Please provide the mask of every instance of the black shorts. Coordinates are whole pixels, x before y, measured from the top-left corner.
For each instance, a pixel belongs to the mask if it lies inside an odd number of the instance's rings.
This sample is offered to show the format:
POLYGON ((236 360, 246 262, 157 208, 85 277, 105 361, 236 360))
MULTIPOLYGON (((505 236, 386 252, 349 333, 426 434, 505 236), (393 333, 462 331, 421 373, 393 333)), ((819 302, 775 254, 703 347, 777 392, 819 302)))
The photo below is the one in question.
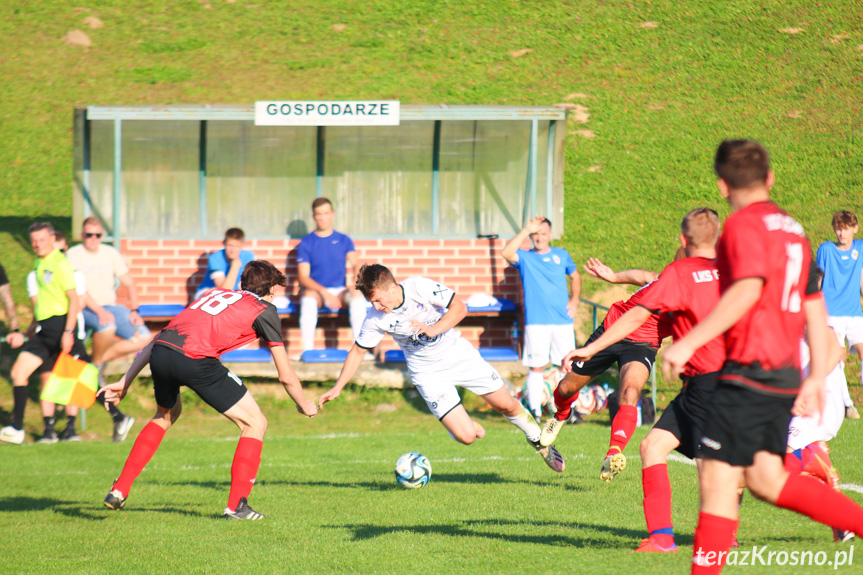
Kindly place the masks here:
POLYGON ((714 393, 711 397, 703 434, 697 450, 697 457, 720 460, 734 466, 751 466, 756 452, 765 451, 785 456, 791 412, 795 397, 783 397, 759 393, 745 387, 725 382, 721 373, 714 393))
MULTIPOLYGON (((572 371, 578 375, 593 376, 598 375, 606 371, 616 362, 621 370, 626 363, 637 362, 642 364, 650 371, 655 361, 657 349, 647 343, 624 339, 598 353, 586 362, 572 362, 572 371)), ((588 345, 600 337, 604 332, 604 328, 601 324, 589 338, 584 345, 588 345)))
MULTIPOLYGON (((22 351, 28 352, 39 357, 42 361, 41 365, 36 369, 36 374, 48 373, 52 371, 61 351, 61 340, 66 328, 66 315, 53 316, 39 322, 38 330, 30 340, 22 347, 22 351)), ((75 336, 70 354, 89 363, 90 357, 81 341, 75 336)), ((74 333, 77 334, 77 328, 74 333)))
POLYGON ((700 441, 710 404, 711 396, 714 391, 719 372, 714 372, 689 378, 686 385, 670 404, 654 427, 670 432, 679 440, 680 444, 675 450, 690 459, 695 458, 697 445, 700 441))
POLYGON ((157 404, 161 407, 168 409, 173 408, 176 403, 181 386, 185 385, 191 389, 209 405, 222 414, 235 405, 248 391, 239 378, 232 373, 216 358, 205 358, 197 359, 189 358, 171 348, 156 344, 151 351, 150 366, 154 384, 154 393, 157 404))

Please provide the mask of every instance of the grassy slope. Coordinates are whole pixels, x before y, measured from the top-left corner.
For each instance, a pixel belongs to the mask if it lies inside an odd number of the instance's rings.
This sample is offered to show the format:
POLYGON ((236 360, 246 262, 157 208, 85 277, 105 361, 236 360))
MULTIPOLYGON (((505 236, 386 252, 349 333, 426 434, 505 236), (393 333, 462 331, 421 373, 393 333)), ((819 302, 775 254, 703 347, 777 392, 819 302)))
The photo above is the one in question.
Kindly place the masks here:
MULTIPOLYGON (((0 8, 0 31, 7 47, 0 71, 7 81, 0 105, 0 235, 3 263, 19 278, 31 262, 23 242, 27 225, 37 217, 49 217, 68 230, 71 207, 71 112, 74 105, 163 103, 246 102, 270 98, 397 98, 406 103, 553 104, 576 92, 590 97, 573 101, 589 107, 589 122, 569 128, 593 130, 592 140, 570 133, 567 148, 565 245, 578 261, 595 254, 615 266, 661 267, 675 250, 676 225, 685 210, 702 203, 725 210, 714 189, 710 163, 715 144, 727 135, 759 138, 771 149, 778 178, 775 197, 802 221, 816 241, 829 236, 829 214, 837 208, 858 208, 861 191, 861 74, 863 24, 851 1, 814 6, 807 2, 768 2, 755 6, 737 2, 687 3, 664 1, 635 6, 615 1, 592 6, 569 2, 414 2, 395 7, 389 2, 250 3, 246 0, 174 3, 105 1, 96 9, 77 8, 73 3, 46 0, 3 4, 0 8), (89 49, 65 45, 60 38, 76 27, 87 31, 94 43, 89 49), (91 31, 82 19, 96 15, 106 24, 91 31), (524 49, 534 50, 515 59, 510 52, 524 49), (788 27, 803 29, 797 35, 779 31, 788 27)), ((16 282, 15 295, 23 302, 23 282, 16 282)))

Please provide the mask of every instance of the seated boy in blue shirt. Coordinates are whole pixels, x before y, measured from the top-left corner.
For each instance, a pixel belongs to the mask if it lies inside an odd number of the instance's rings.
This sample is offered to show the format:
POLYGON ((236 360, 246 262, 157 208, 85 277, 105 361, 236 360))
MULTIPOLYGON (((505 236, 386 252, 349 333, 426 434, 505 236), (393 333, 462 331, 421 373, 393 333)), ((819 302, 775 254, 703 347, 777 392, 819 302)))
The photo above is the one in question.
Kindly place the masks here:
POLYGON ((254 253, 243 249, 245 236, 243 230, 239 228, 230 228, 225 233, 225 238, 223 242, 224 248, 210 254, 205 276, 194 296, 193 300, 197 300, 211 290, 216 288, 233 290, 240 289, 240 280, 246 264, 255 259, 254 253))

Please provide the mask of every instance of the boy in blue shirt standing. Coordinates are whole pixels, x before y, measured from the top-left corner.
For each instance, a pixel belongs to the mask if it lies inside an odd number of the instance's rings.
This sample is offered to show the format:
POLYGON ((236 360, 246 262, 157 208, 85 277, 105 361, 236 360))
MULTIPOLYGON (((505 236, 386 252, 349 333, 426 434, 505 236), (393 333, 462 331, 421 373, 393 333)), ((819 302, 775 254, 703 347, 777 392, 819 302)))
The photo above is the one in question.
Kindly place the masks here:
MULTIPOLYGON (((824 273, 822 288, 828 311, 828 323, 838 337, 840 343, 844 348, 846 339, 849 345, 863 361, 863 311, 861 307, 860 296, 863 291, 863 239, 853 239, 858 230, 858 222, 854 213, 849 211, 840 211, 833 215, 832 226, 837 237, 837 242, 824 242, 818 248, 816 258, 817 265, 824 273)), ((846 384, 843 395, 843 400, 846 407, 846 417, 856 419, 861 418, 852 402, 846 384)))
POLYGON ((355 286, 357 266, 357 256, 352 238, 333 229, 334 212, 330 200, 321 196, 313 201, 312 206, 316 229, 303 238, 297 248, 297 267, 298 281, 302 289, 300 297, 300 330, 304 351, 313 350, 319 310, 322 306, 335 310, 347 307, 354 340, 358 337, 369 306, 364 297, 356 292, 355 286))
POLYGON ((575 347, 573 323, 580 294, 581 282, 577 268, 568 252, 564 249, 550 246, 551 232, 551 221, 544 217, 538 216, 528 221, 527 225, 503 248, 502 255, 507 262, 518 269, 523 287, 525 315, 525 331, 523 364, 529 368, 526 385, 530 412, 539 420, 542 408, 543 370, 549 362, 559 367, 561 358, 575 347), (529 236, 535 247, 531 250, 518 249, 529 236), (567 289, 567 276, 571 277, 571 289, 567 289))

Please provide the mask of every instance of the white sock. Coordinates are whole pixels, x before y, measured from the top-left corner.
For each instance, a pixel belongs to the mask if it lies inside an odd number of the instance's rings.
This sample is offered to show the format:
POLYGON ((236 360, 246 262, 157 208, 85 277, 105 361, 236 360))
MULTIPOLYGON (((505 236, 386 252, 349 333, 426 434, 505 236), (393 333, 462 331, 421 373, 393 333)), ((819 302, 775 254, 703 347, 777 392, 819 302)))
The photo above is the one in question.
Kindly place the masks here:
POLYGON ((348 308, 349 306, 349 318, 353 335, 354 341, 356 341, 359 335, 363 322, 366 317, 368 309, 367 301, 360 294, 349 299, 348 308))
POLYGON ((542 371, 537 371, 530 369, 527 375, 526 382, 527 398, 530 411, 534 414, 542 414, 542 403, 544 383, 542 371))
MULTIPOLYGON (((837 366, 842 372, 842 377, 845 383, 841 386, 843 403, 846 408, 853 406, 853 402, 850 396, 847 379, 844 376, 844 362, 839 362, 841 363, 837 366)), ((863 378, 863 373, 861 373, 861 378, 863 378)))
POLYGON ((541 430, 530 413, 522 406, 521 412, 515 416, 505 415, 507 420, 519 429, 523 431, 527 439, 532 442, 535 442, 539 440, 541 434, 541 430))
POLYGON ((299 321, 302 341, 304 351, 314 349, 315 334, 318 318, 318 306, 316 298, 312 297, 302 297, 300 301, 300 316, 299 321))

